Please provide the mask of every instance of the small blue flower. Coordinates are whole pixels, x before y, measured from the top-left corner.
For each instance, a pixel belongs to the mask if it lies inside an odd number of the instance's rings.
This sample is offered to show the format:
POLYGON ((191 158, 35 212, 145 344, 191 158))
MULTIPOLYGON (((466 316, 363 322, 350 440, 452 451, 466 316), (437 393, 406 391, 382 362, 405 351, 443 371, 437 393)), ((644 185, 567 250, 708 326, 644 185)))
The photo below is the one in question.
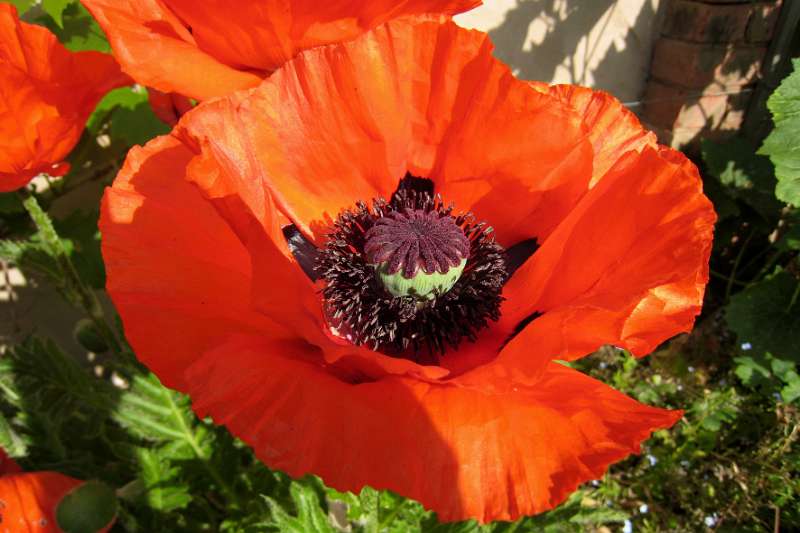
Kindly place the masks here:
POLYGON ((741 348, 743 351, 747 351, 752 349, 752 344, 749 342, 745 342, 741 344, 741 348))
POLYGON ((633 526, 631 520, 625 520, 624 523, 623 530, 622 528, 623 533, 632 533, 633 531, 633 526))
POLYGON ((642 504, 639 508, 639 512, 642 514, 644 514, 648 513, 649 509, 648 505, 646 504, 642 504))

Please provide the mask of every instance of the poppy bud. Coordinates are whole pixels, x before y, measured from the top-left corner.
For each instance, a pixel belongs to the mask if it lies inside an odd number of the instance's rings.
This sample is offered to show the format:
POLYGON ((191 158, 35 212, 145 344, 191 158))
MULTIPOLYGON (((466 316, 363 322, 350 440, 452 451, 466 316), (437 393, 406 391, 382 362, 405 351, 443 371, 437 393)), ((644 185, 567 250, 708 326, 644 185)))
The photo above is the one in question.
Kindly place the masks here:
POLYGON ((106 485, 97 481, 87 481, 66 494, 56 506, 56 520, 60 528, 67 533, 93 533, 103 530, 112 524, 116 518, 118 503, 113 491, 106 485))

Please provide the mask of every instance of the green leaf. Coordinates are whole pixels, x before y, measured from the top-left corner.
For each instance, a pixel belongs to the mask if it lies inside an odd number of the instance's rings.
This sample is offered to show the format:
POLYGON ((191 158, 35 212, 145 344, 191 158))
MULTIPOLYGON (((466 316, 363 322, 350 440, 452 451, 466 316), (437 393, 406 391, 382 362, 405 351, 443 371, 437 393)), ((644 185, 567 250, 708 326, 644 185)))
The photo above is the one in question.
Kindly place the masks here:
POLYGON ((112 139, 121 139, 131 146, 145 143, 155 137, 169 132, 169 127, 158 119, 154 114, 149 104, 146 89, 137 86, 118 88, 108 93, 99 103, 87 124, 89 131, 97 135, 104 124, 110 123, 109 133, 112 139))
MULTIPOLYGON (((733 198, 750 206, 766 220, 771 221, 777 220, 784 205, 775 198, 774 191, 776 183, 773 167, 768 158, 756 154, 755 149, 749 142, 739 136, 723 142, 704 140, 702 144, 702 154, 707 174, 714 178, 723 187, 726 194, 721 196, 713 187, 709 187, 715 207, 720 206, 725 212, 726 198, 733 198)), ((723 218, 727 213, 723 212, 719 218, 723 218)), ((737 210, 731 215, 739 215, 737 210)))
POLYGON ((800 328, 800 301, 798 301, 798 280, 787 272, 780 269, 762 281, 750 286, 733 296, 726 310, 726 318, 729 326, 736 335, 740 344, 749 343, 752 348, 754 356, 763 356, 768 353, 777 358, 800 362, 800 335, 796 335, 800 328))
POLYGON ((736 375, 741 379, 744 384, 753 387, 757 386, 767 380, 771 377, 771 370, 753 358, 748 356, 734 358, 734 360, 737 364, 735 371, 736 375))
POLYGON ((775 128, 766 139, 759 151, 760 154, 768 155, 775 166, 778 183, 776 190, 776 195, 779 199, 795 206, 800 206, 800 144, 798 140, 800 136, 800 59, 793 59, 794 71, 780 85, 768 100, 767 104, 775 123, 775 128))
POLYGON ((100 440, 107 427, 108 411, 114 404, 115 390, 108 382, 96 378, 72 357, 66 355, 52 341, 30 338, 13 347, 0 360, 0 407, 10 414, 8 420, 13 440, 19 440, 27 450, 32 467, 45 470, 66 470, 76 477, 83 478, 95 476, 100 477, 97 473, 86 475, 96 463, 107 456, 108 450, 100 440))
POLYGON ((42 8, 55 22, 58 26, 63 28, 63 13, 68 6, 73 3, 73 0, 42 0, 42 8))
POLYGON ((192 498, 188 484, 179 482, 180 469, 176 466, 170 464, 170 449, 153 450, 144 448, 138 448, 137 455, 140 467, 140 476, 145 486, 145 497, 148 505, 157 510, 167 512, 186 507, 191 502, 192 498))
POLYGON ((796 402, 796 400, 800 399, 800 378, 789 383, 781 389, 781 395, 784 401, 788 403, 796 402))
POLYGON ((268 507, 271 515, 271 520, 268 524, 274 527, 276 531, 294 533, 304 533, 308 532, 323 533, 336 533, 328 518, 326 510, 320 500, 318 489, 310 479, 299 481, 292 481, 290 488, 291 501, 294 507, 294 515, 287 512, 276 499, 266 495, 261 495, 268 507))
POLYGON ((785 251, 794 250, 800 250, 800 223, 796 223, 786 232, 776 244, 777 248, 785 251))
POLYGON ((53 15, 45 9, 46 14, 35 21, 44 25, 54 33, 65 47, 74 52, 91 50, 105 52, 110 52, 111 48, 102 30, 96 21, 80 2, 64 0, 52 0, 54 6, 61 3, 67 4, 60 12, 61 22, 57 21, 53 15))
POLYGON ((189 407, 188 398, 163 386, 154 374, 133 376, 130 388, 121 394, 114 417, 121 425, 143 439, 156 443, 167 441, 179 443, 190 448, 200 447, 193 429, 194 417, 189 407))
POLYGON ((111 392, 110 385, 93 377, 80 366, 74 358, 67 356, 53 341, 34 338, 30 338, 21 344, 11 349, 6 356, 11 367, 6 370, 13 376, 13 384, 27 407, 34 405, 42 412, 51 415, 53 424, 60 424, 65 422, 63 414, 87 407, 91 407, 103 412, 111 402, 109 396, 111 392))
POLYGON ((36 4, 36 0, 10 0, 10 3, 16 7, 20 16, 24 15, 28 10, 36 4))
POLYGON ((21 456, 27 454, 27 446, 24 440, 12 426, 6 417, 0 411, 0 448, 2 449, 12 457, 21 456))
MULTIPOLYGON (((215 452, 220 450, 225 443, 216 438, 214 432, 194 416, 188 397, 163 386, 154 374, 133 376, 129 389, 123 392, 119 398, 112 418, 136 437, 153 444, 159 451, 159 457, 166 462, 158 468, 170 473, 172 466, 179 465, 187 471, 200 472, 206 477, 205 486, 215 485, 229 500, 229 506, 237 505, 232 478, 238 472, 221 468, 215 452)), ((152 457, 140 456, 151 462, 140 466, 145 470, 153 468, 152 457)))

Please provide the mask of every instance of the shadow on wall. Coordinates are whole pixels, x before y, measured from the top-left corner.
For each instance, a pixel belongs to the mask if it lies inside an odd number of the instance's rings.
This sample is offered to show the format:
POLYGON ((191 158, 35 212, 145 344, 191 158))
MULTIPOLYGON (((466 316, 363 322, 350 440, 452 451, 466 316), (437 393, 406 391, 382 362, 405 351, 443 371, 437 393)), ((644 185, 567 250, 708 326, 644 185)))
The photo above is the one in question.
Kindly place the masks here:
POLYGON ((496 47, 496 56, 511 66, 517 77, 554 83, 569 83, 590 86, 608 91, 624 101, 636 100, 640 96, 647 74, 655 28, 658 0, 494 0, 458 20, 464 25, 487 31, 496 47))

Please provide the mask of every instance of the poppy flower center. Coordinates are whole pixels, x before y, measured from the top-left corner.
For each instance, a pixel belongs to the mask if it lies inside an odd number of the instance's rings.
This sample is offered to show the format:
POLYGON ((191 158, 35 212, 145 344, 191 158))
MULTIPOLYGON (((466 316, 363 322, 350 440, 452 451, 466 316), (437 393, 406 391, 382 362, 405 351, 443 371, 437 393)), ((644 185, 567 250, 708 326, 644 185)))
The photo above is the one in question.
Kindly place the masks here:
POLYGON ((437 212, 406 208, 401 211, 394 211, 378 219, 365 234, 364 254, 374 267, 379 280, 385 289, 395 297, 410 296, 429 300, 450 290, 460 277, 466 265, 470 250, 469 241, 452 216, 439 216, 437 212))
POLYGON ((326 243, 316 256, 315 272, 324 282, 323 303, 332 331, 355 344, 365 345, 391 356, 403 357, 424 363, 436 364, 449 348, 457 348, 462 339, 475 340, 480 330, 499 317, 502 287, 508 277, 505 250, 493 240, 491 227, 482 222, 476 223, 471 213, 454 214, 454 205, 445 206, 441 197, 432 193, 432 182, 408 175, 389 201, 378 198, 371 203, 357 202, 355 209, 343 211, 334 222, 326 243))

